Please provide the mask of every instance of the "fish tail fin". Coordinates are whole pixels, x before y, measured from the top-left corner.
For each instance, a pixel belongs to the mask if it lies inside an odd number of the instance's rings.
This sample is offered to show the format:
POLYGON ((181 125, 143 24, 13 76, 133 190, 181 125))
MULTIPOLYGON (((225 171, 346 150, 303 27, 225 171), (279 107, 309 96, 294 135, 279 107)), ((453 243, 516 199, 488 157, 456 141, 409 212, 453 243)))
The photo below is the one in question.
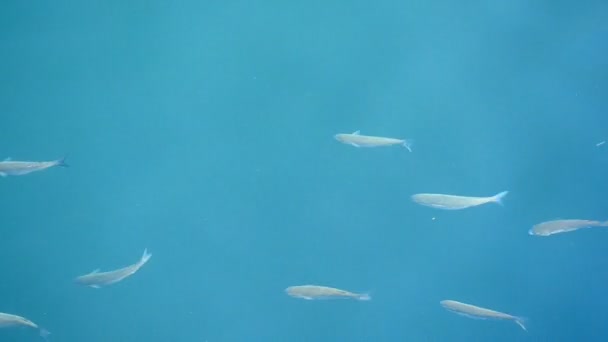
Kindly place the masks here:
POLYGON ((514 322, 525 331, 527 332, 528 331, 525 325, 527 321, 527 318, 521 317, 515 317, 514 322))
POLYGON ((504 191, 497 194, 492 197, 492 201, 500 205, 503 205, 503 203, 502 201, 504 198, 509 192, 510 191, 504 191))
POLYGON ((147 251, 147 247, 144 251, 140 261, 141 266, 142 265, 144 264, 151 258, 152 254, 147 251))
POLYGON ((401 144, 410 152, 412 152, 412 149, 411 149, 414 143, 415 142, 411 139, 404 139, 403 143, 401 144))
POLYGON ((52 333, 46 329, 42 328, 40 328, 40 332, 39 333, 42 338, 46 341, 50 340, 48 338, 48 336, 52 333))
POLYGON ((66 160, 67 156, 64 156, 56 161, 56 165, 58 166, 65 167, 69 167, 69 164, 66 163, 66 160))
POLYGON ((356 299, 360 301, 368 301, 372 300, 371 293, 369 292, 364 292, 366 293, 361 293, 357 294, 356 299))

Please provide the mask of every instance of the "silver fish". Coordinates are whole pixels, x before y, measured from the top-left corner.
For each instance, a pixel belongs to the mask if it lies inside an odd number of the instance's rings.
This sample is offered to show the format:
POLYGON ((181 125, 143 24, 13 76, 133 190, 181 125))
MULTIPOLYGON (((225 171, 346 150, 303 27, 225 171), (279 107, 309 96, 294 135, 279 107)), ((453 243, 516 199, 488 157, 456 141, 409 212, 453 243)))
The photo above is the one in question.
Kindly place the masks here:
POLYGON ((75 279, 76 283, 94 288, 98 288, 116 283, 134 274, 151 258, 151 253, 150 255, 145 248, 142 258, 136 263, 126 267, 117 270, 105 272, 101 272, 97 269, 86 275, 80 276, 75 279))
POLYGON ((525 331, 527 330, 524 324, 526 319, 522 317, 513 316, 508 314, 484 308, 451 300, 444 300, 439 303, 447 310, 466 317, 478 319, 484 319, 507 320, 513 321, 525 331))
POLYGON ((527 232, 531 235, 542 236, 547 236, 559 233, 569 232, 584 228, 599 227, 604 227, 608 226, 608 222, 603 222, 590 220, 572 219, 566 219, 562 220, 555 220, 543 222, 535 225, 527 232))
POLYGON ((21 316, 5 313, 0 313, 0 328, 20 326, 24 326, 29 327, 40 330, 40 335, 45 339, 50 333, 48 330, 41 328, 33 322, 21 316))
POLYGON ((34 161, 13 161, 9 158, 5 159, 6 160, 0 162, 0 176, 5 177, 11 175, 23 175, 28 174, 32 172, 44 170, 55 166, 68 167, 65 161, 65 157, 60 159, 52 161, 32 162, 34 161))
POLYGON ((351 145, 355 147, 377 147, 381 146, 402 145, 411 152, 411 148, 413 141, 409 139, 399 139, 383 137, 361 135, 359 130, 349 134, 345 133, 342 133, 334 135, 334 138, 342 143, 351 145))
POLYGON ((497 203, 502 205, 502 200, 508 193, 508 191, 504 191, 493 196, 487 197, 474 197, 439 194, 431 194, 425 193, 412 195, 411 199, 415 202, 422 205, 445 210, 458 210, 476 206, 488 203, 497 203))
POLYGON ((370 294, 359 293, 355 293, 335 288, 323 286, 311 285, 301 285, 299 286, 292 286, 285 289, 285 292, 291 297, 309 300, 332 299, 354 299, 362 301, 367 301, 371 300, 370 294))

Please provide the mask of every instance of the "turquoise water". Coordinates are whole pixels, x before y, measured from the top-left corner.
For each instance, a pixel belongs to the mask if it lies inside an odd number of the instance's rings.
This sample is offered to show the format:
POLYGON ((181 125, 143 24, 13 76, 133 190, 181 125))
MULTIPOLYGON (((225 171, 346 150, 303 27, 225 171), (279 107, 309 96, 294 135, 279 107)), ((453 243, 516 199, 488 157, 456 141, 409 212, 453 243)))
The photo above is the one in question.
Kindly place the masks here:
MULTIPOLYGON (((608 137, 607 2, 599 1, 572 3, 549 1, 446 2, 448 1, 251 2, 241 1, 4 2, 0 5, 1 155, 18 160, 50 160, 66 155, 70 168, 1 179, 0 311, 25 316, 52 332, 50 341, 604 341, 608 338, 606 280, 608 276, 607 232, 597 229, 541 238, 526 233, 534 223, 556 218, 606 219, 608 145, 594 146, 608 137), (488 205, 461 211, 442 211, 415 205, 408 197, 421 191, 487 196, 509 189, 504 206, 488 205), (110 270, 136 261, 147 247, 153 258, 134 276, 104 289, 78 287, 72 279, 95 269, 110 270), (303 301, 286 296, 286 286, 310 283, 372 293, 372 301, 303 301), (470 320, 445 311, 438 303, 444 299, 458 300, 529 318, 527 334, 511 322, 470 320), (356 132, 416 140, 411 154, 401 147, 359 149, 334 141, 333 134, 356 132)), ((37 332, 27 329, 2 329, 0 341, 38 341, 37 332)))

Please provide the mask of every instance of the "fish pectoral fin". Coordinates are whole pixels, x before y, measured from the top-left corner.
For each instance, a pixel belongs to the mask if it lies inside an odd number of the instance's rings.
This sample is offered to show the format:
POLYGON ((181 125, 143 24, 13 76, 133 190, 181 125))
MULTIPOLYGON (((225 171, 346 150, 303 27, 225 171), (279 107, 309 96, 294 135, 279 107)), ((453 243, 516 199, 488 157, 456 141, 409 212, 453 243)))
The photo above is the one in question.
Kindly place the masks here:
POLYGON ((10 161, 13 159, 10 157, 8 157, 3 160, 5 161, 10 161))
POLYGON ((352 146, 359 148, 361 146, 355 143, 351 143, 352 146))
POLYGON ((0 172, 0 176, 3 177, 7 177, 7 173, 3 172, 0 172))
POLYGON ((352 135, 359 135, 360 134, 360 130, 357 130, 353 132, 352 135))
POLYGON ((92 284, 94 285, 89 285, 89 287, 97 289, 102 288, 98 285, 96 285, 92 284))
POLYGON ((94 270, 89 274, 94 274, 99 272, 101 270, 98 268, 94 270))

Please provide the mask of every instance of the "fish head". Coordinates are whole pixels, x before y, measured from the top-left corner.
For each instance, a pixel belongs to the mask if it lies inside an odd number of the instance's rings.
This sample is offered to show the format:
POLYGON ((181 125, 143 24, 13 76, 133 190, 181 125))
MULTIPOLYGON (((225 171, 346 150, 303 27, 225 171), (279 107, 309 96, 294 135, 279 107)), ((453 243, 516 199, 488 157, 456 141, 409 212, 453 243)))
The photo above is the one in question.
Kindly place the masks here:
POLYGON ((536 236, 548 236, 553 234, 554 233, 546 230, 540 228, 542 228, 543 227, 533 226, 528 232, 529 235, 536 236))
POLYGON ((450 305, 454 303, 454 301, 450 300, 441 300, 440 303, 440 305, 445 307, 450 305))

